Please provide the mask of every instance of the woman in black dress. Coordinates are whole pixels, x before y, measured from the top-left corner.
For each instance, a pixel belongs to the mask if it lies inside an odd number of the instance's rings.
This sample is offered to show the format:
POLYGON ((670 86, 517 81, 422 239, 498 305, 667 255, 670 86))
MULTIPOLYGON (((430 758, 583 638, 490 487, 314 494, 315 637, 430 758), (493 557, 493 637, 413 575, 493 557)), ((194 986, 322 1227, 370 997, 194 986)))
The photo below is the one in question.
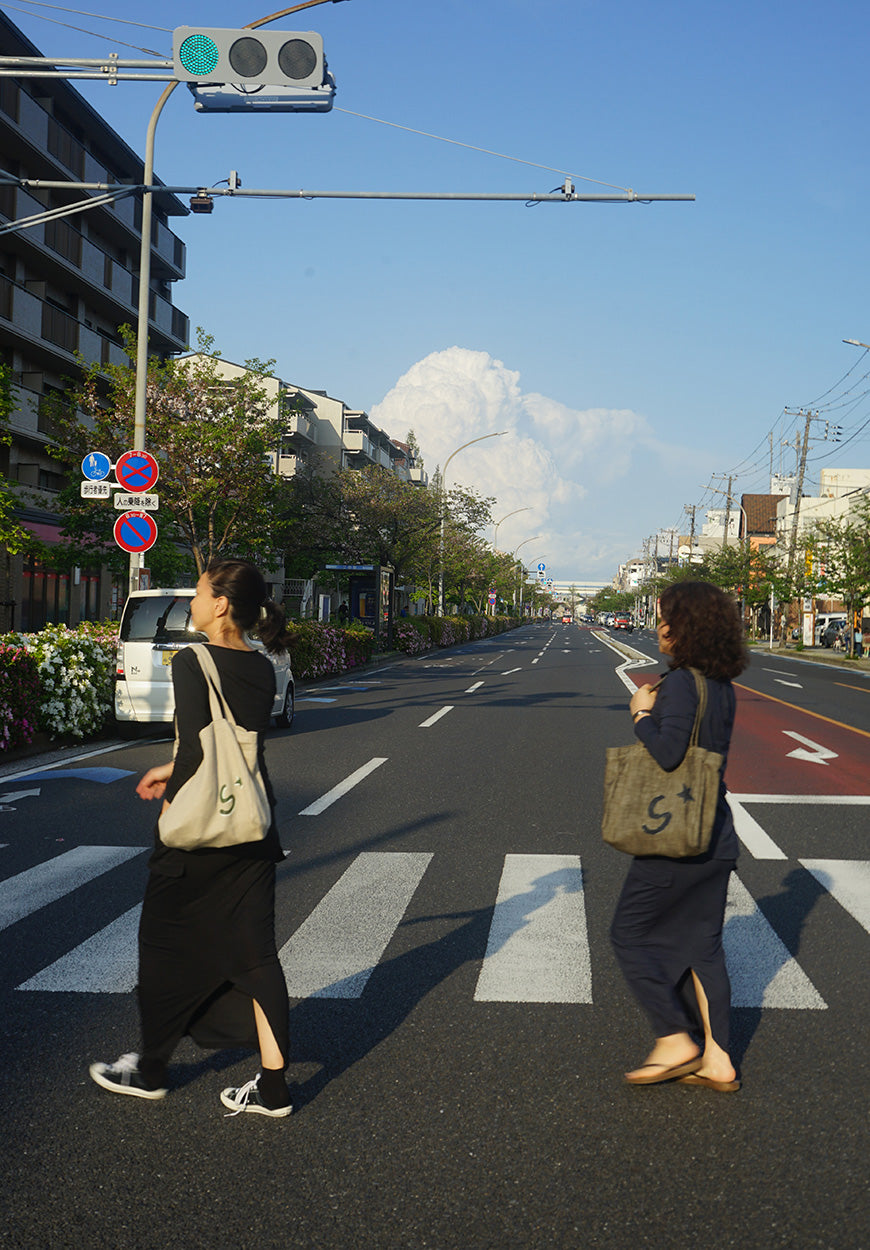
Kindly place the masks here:
MULTIPOLYGON (((256 567, 241 560, 216 561, 200 578, 191 605, 192 626, 206 635, 226 700, 238 724, 259 734, 259 761, 273 816, 264 840, 218 849, 179 850, 161 844, 157 829, 140 924, 138 997, 142 1038, 141 1055, 125 1054, 114 1064, 94 1063, 90 1076, 105 1089, 149 1099, 161 1099, 167 1092, 167 1064, 179 1040, 187 1034, 204 1047, 258 1046, 261 1059, 261 1073, 243 1086, 223 1090, 220 1101, 234 1114, 243 1111, 281 1118, 293 1111, 284 1075, 289 1059, 289 1011, 286 985, 276 949, 274 933, 275 864, 283 858, 274 819, 274 797, 263 757, 263 737, 270 720, 276 689, 273 664, 247 642, 246 633, 254 628, 269 652, 286 650, 284 614, 268 597, 265 582, 256 567)), ((203 758, 198 734, 211 718, 206 680, 194 652, 184 647, 172 660, 178 747, 174 761, 148 770, 136 788, 142 799, 164 799, 164 810, 203 758)))
MULTIPOLYGON (((740 1086, 729 1052, 730 987, 721 940, 728 884, 738 853, 738 842, 721 772, 720 791, 710 847, 703 855, 676 859, 653 855, 633 858, 610 929, 614 952, 627 981, 654 1028, 655 1044, 645 1064, 625 1074, 630 1084, 643 1085, 675 1080, 733 1093, 740 1086), (695 1020, 682 993, 690 977, 699 1016, 695 1020), (703 1033, 704 1044, 701 1048, 693 1035, 703 1033)), ((690 668, 698 669, 707 680, 708 704, 699 732, 699 745, 722 755, 724 773, 734 720, 735 696, 731 682, 748 664, 740 618, 733 600, 717 587, 705 582, 679 582, 664 590, 660 601, 659 648, 669 659, 670 671, 658 690, 642 684, 629 702, 636 735, 662 768, 672 770, 680 764, 688 747, 699 697, 690 668)))

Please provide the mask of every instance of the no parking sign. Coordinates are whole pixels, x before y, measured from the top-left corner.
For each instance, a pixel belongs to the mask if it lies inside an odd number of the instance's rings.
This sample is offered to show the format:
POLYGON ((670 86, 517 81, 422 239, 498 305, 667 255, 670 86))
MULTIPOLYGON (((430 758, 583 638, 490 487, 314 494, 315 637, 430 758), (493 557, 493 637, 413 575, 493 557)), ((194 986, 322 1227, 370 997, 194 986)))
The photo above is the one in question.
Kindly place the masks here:
POLYGON ((131 554, 137 554, 148 550, 156 540, 158 532, 156 523, 150 513, 139 511, 128 511, 121 515, 115 523, 113 532, 116 543, 124 550, 131 554))

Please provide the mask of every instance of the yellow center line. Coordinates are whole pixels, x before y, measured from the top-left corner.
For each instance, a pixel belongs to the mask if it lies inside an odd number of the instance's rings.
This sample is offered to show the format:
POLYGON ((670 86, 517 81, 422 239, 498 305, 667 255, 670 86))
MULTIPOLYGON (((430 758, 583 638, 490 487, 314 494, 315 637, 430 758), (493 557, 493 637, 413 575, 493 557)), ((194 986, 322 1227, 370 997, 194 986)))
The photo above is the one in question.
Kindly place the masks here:
POLYGON ((845 683, 835 682, 834 684, 842 687, 861 691, 861 692, 870 693, 870 687, 864 686, 865 687, 860 687, 845 683))
POLYGON ((750 693, 798 711, 803 714, 844 729, 870 739, 870 732, 862 730, 834 719, 798 706, 794 704, 735 682, 735 686, 750 693))

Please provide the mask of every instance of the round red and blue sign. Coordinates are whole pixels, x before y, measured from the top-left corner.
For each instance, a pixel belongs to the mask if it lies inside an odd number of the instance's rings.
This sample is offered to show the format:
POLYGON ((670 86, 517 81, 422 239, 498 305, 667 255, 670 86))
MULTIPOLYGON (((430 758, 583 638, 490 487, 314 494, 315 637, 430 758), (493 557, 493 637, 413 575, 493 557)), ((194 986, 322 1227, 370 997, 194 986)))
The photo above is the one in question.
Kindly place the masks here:
POLYGON ((120 456, 115 467, 115 474, 118 484, 130 493, 143 493, 151 490, 157 481, 159 474, 159 464, 150 453, 143 451, 127 451, 120 456))
POLYGON ((114 537, 117 544, 125 551, 132 555, 149 550, 156 540, 158 532, 157 525, 150 513, 139 511, 129 511, 122 514, 114 524, 114 537))

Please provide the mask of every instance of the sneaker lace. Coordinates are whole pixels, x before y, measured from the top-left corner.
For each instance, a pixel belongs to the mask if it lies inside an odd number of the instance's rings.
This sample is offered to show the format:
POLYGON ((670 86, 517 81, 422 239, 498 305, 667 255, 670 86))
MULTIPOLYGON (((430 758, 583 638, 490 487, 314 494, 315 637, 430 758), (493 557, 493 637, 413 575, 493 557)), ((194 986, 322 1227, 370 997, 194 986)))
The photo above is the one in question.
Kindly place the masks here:
POLYGON ((127 1053, 120 1056, 118 1060, 110 1066, 115 1073, 123 1073, 134 1072, 138 1070, 139 1055, 135 1053, 127 1053))
POLYGON ((233 1096, 232 1101, 237 1104, 235 1110, 225 1113, 225 1118, 234 1116, 245 1110, 248 1102, 253 1093, 257 1091, 258 1083, 260 1074, 258 1073, 256 1077, 249 1081, 241 1087, 237 1088, 233 1096))

